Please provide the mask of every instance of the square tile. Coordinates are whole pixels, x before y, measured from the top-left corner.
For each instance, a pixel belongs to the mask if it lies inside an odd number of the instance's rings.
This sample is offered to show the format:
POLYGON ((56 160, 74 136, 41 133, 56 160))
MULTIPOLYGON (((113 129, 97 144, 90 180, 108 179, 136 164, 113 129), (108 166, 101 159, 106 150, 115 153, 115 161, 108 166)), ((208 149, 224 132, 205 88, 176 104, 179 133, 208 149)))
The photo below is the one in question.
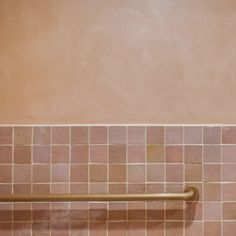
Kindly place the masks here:
POLYGON ((107 142, 108 137, 107 136, 107 127, 103 126, 94 126, 90 127, 90 143, 93 144, 106 144, 107 142))
POLYGON ((88 221, 89 217, 89 203, 83 202, 75 202, 71 203, 71 209, 73 209, 73 211, 71 211, 70 217, 70 221, 88 221))
POLYGON ((222 204, 223 210, 223 220, 235 220, 236 218, 236 203, 234 202, 223 202, 223 206, 222 204))
POLYGON ((183 127, 178 126, 174 127, 176 126, 168 126, 166 127, 165 128, 165 143, 168 144, 183 144, 183 127))
POLYGON ((204 204, 204 220, 208 221, 211 220, 221 220, 221 202, 207 201, 205 201, 204 204))
POLYGON ((0 165, 0 183, 11 183, 12 181, 12 166, 10 165, 0 165))
POLYGON ((140 165, 136 164, 138 165, 127 165, 128 169, 128 182, 145 182, 145 165, 140 165))
POLYGON ((91 164, 90 167, 90 181, 95 182, 106 182, 107 180, 107 165, 103 164, 91 164))
POLYGON ((124 222, 108 222, 108 235, 111 236, 126 236, 126 223, 124 222))
POLYGON ((205 183, 204 186, 204 200, 209 201, 220 201, 221 199, 221 184, 219 183, 205 183))
POLYGON ((185 167, 185 181, 188 182, 202 182, 202 166, 199 164, 186 164, 185 167))
POLYGON ((144 236, 145 234, 145 222, 143 221, 129 221, 131 222, 127 222, 127 236, 144 236))
POLYGON ((182 236, 183 234, 183 222, 167 222, 166 225, 166 236, 172 236, 173 234, 177 236, 182 236))
POLYGON ((226 201, 236 201, 236 183, 222 183, 222 195, 223 199, 221 200, 226 201))
POLYGON ((179 145, 177 146, 173 145, 175 146, 166 146, 165 149, 165 158, 167 163, 183 163, 183 147, 179 145))
POLYGON ((31 164, 31 146, 15 146, 14 149, 14 163, 17 164, 31 164))
POLYGON ((204 222, 204 235, 207 236, 221 236, 221 222, 219 221, 214 222, 208 221, 206 222, 204 222))
POLYGON ((185 146, 184 150, 185 156, 185 163, 194 164, 198 164, 202 163, 202 147, 200 146, 192 145, 188 145, 190 146, 185 146))
POLYGON ((126 221, 126 215, 127 217, 126 210, 126 203, 114 202, 110 202, 109 205, 108 218, 111 222, 111 220, 116 221, 122 221, 120 220, 126 221))
POLYGON ((226 236, 234 236, 236 231, 236 222, 234 221, 229 222, 225 221, 227 222, 223 222, 223 235, 226 236))
POLYGON ((90 188, 90 193, 95 194, 103 194, 108 193, 108 186, 106 182, 90 182, 89 186, 90 188))
POLYGON ((109 163, 125 163, 126 161, 126 146, 124 145, 109 145, 109 163))
POLYGON ((13 156, 12 153, 12 146, 0 146, 0 164, 11 164, 13 159, 12 156, 13 156))
POLYGON ((61 145, 59 146, 52 146, 52 163, 69 163, 70 159, 70 150, 68 145, 61 145))
POLYGON ((73 164, 71 165, 70 166, 70 182, 88 182, 88 164, 73 164))
MULTIPOLYGON (((18 165, 14 165, 14 183, 31 183, 31 166, 30 164, 20 165, 16 164, 18 165)), ((10 171, 9 171, 10 173, 12 172, 10 171)), ((10 175, 9 173, 8 177, 10 175)))
POLYGON ((31 194, 31 183, 27 183, 29 184, 14 184, 13 187, 13 194, 31 194))
POLYGON ((70 190, 71 194, 87 194, 89 193, 88 188, 88 183, 70 183, 70 190))
POLYGON ((147 167, 147 181, 150 182, 162 182, 164 181, 164 177, 165 169, 164 171, 165 166, 162 164, 148 164, 147 167))
POLYGON ((144 163, 145 161, 145 146, 143 145, 129 145, 128 148, 128 162, 131 163, 144 163))
POLYGON ((53 164, 52 167, 52 182, 68 182, 69 180, 69 165, 67 164, 53 164))
POLYGON ((225 182, 236 182, 236 164, 222 164, 222 181, 225 182))
POLYGON ((124 126, 113 126, 109 127, 109 143, 112 144, 125 144, 126 142, 126 127, 124 126))
POLYGON ((145 189, 145 183, 128 183, 127 190, 129 194, 142 194, 146 192, 145 189))
POLYGON ((167 164, 166 167, 166 181, 169 182, 183 182, 184 176, 184 169, 182 164, 167 164))
POLYGON ((33 203, 32 206, 32 217, 33 221, 49 221, 50 219, 50 203, 33 203))
POLYGON ((236 145, 223 145, 222 148, 222 162, 225 163, 236 163, 236 145))
POLYGON ((93 163, 107 163, 108 159, 108 146, 106 145, 90 145, 90 162, 93 163))
POLYGON ((160 236, 164 236, 164 223, 160 221, 148 221, 146 226, 147 236, 153 236, 157 235, 160 236))
MULTIPOLYGON (((109 183, 108 188, 109 186, 109 191, 107 192, 115 194, 120 193, 126 193, 126 184, 124 183, 109 183)), ((109 180, 109 182, 111 178, 109 177, 110 178, 109 180)), ((118 180, 117 182, 119 182, 118 180)))
POLYGON ((220 182, 221 180, 221 165, 217 164, 204 164, 204 182, 220 182))
POLYGON ((143 126, 129 126, 128 129, 128 144, 144 144, 145 142, 145 127, 143 126))
POLYGON ((12 220, 13 212, 12 210, 13 208, 11 203, 4 203, 6 204, 1 204, 0 207, 0 222, 11 222, 12 220))
POLYGON ((51 144, 51 127, 47 126, 36 126, 38 127, 33 127, 33 142, 34 144, 43 145, 47 145, 51 144))
POLYGON ((109 182, 125 182, 126 180, 126 165, 120 164, 110 164, 109 167, 109 182))
POLYGON ((203 154, 203 159, 205 163, 220 163, 221 161, 221 146, 219 145, 204 145, 203 154))
POLYGON ((31 204, 29 203, 14 203, 13 206, 13 221, 30 221, 31 219, 32 212, 31 211, 31 204))
POLYGON ((36 183, 46 183, 50 182, 50 165, 48 164, 42 164, 38 165, 37 164, 33 165, 33 182, 36 183))
POLYGON ((92 202, 94 203, 89 203, 89 220, 92 221, 106 221, 107 219, 107 204, 105 203, 96 203, 92 202), (96 213, 99 212, 99 214, 96 213))
POLYGON ((26 126, 22 127, 21 126, 17 127, 14 127, 14 144, 17 145, 28 145, 32 144, 32 127, 24 127, 26 126))
POLYGON ((164 127, 158 126, 148 126, 147 129, 147 144, 164 144, 164 127))
POLYGON ((71 144, 88 144, 88 127, 84 126, 78 127, 80 126, 75 126, 71 127, 71 144))
POLYGON ((71 145, 71 163, 88 163, 89 161, 89 146, 87 145, 71 145))
POLYGON ((14 188, 12 192, 12 184, 10 183, 1 183, 0 186, 0 192, 3 194, 12 194, 13 191, 14 193, 14 188))
POLYGON ((145 203, 143 202, 128 202, 127 210, 128 216, 128 220, 130 221, 141 220, 145 220, 145 203))
POLYGON ((184 143, 187 144, 202 144, 202 127, 198 126, 187 126, 185 127, 184 128, 184 143))
POLYGON ((185 227, 185 236, 201 236, 203 231, 203 223, 201 222, 194 222, 190 223, 190 222, 186 224, 185 227))
POLYGON ((12 127, 0 127, 0 142, 1 146, 3 144, 12 144, 13 140, 12 129, 12 127))
POLYGON ((33 163, 50 163, 50 159, 51 147, 48 145, 44 145, 42 146, 35 146, 31 147, 33 148, 33 163))
POLYGON ((149 201, 151 202, 147 202, 147 220, 156 220, 163 221, 164 219, 164 203, 159 201, 160 202, 156 201, 149 201))
POLYGON ((69 195, 70 191, 70 184, 68 183, 51 183, 51 189, 50 193, 53 194, 66 194, 68 193, 69 195))
POLYGON ((164 146, 162 145, 155 145, 151 144, 153 145, 147 145, 147 162, 152 163, 159 163, 164 162, 164 146))
POLYGON ((183 202, 177 201, 168 201, 170 202, 166 202, 166 219, 169 220, 175 221, 173 220, 179 221, 183 221, 184 217, 184 206, 183 202))
POLYGON ((220 144, 221 142, 221 128, 219 127, 210 126, 208 127, 204 126, 206 127, 203 127, 203 143, 206 144, 220 144))
POLYGON ((222 143, 225 144, 236 144, 236 127, 232 126, 224 126, 226 127, 222 127, 222 143))
POLYGON ((58 126, 53 126, 52 129, 52 144, 69 144, 70 142, 70 127, 58 126))

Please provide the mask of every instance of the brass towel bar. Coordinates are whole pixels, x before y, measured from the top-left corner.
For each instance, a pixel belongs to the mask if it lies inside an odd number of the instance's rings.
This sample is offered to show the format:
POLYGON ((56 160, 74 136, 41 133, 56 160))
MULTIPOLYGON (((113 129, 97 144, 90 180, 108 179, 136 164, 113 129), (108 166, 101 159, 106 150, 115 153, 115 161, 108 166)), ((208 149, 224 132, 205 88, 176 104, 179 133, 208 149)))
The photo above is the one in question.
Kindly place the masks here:
POLYGON ((184 201, 193 200, 198 200, 198 189, 193 186, 189 186, 185 188, 184 193, 167 193, 145 194, 60 194, 36 195, 0 195, 0 202, 55 202, 76 201, 137 201, 160 200, 186 200, 184 201))

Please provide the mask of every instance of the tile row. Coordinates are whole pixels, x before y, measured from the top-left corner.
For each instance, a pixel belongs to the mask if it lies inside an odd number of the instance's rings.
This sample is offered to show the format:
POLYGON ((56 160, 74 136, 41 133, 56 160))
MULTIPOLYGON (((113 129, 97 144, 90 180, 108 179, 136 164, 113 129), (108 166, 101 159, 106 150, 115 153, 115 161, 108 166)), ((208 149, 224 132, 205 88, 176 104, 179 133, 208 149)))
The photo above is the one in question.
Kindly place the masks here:
POLYGON ((85 144, 89 143, 94 144, 103 144, 107 143, 118 144, 126 143, 133 144, 140 144, 144 143, 153 144, 180 144, 184 143, 189 144, 236 144, 236 126, 225 126, 221 127, 215 126, 195 126, 191 127, 185 126, 128 126, 92 126, 88 127, 84 126, 31 126, 19 126, 14 127, 6 126, 0 126, 0 144, 11 144, 13 143, 17 145, 32 144, 66 144, 70 143, 75 144, 85 144))
POLYGON ((5 145, 0 145, 0 164, 6 164, 10 163, 19 164, 44 163, 90 163, 146 163, 182 163, 191 164, 212 163, 236 163, 236 145, 207 145, 209 146, 191 145, 186 146, 178 145, 167 146, 161 145, 155 145, 150 145, 58 145, 31 145, 23 145, 19 146, 5 145))

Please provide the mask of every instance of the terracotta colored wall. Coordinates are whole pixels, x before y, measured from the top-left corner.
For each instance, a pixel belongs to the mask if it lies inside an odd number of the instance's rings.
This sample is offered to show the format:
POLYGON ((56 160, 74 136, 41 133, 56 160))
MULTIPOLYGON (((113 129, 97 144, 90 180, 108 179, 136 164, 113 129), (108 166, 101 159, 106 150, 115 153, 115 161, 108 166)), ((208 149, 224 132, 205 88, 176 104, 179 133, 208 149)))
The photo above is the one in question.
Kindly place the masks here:
POLYGON ((131 0, 121 1, 101 0, 97 1, 89 0, 13 0, 0 0, 0 123, 219 123, 235 123, 235 114, 236 58, 235 49, 236 23, 235 19, 236 5, 235 0, 183 0, 179 1, 159 0, 131 0))

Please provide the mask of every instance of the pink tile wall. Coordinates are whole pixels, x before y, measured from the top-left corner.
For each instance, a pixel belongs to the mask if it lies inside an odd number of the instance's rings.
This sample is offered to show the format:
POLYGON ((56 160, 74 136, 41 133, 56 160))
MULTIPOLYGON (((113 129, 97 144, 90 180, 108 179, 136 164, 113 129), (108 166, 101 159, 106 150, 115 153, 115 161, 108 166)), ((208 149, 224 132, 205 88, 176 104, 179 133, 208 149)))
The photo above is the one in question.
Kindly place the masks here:
POLYGON ((0 203, 0 236, 14 235, 72 236, 157 236, 235 236, 236 224, 236 127, 216 126, 111 126, 33 126, 5 127, 0 126, 0 193, 7 194, 90 193, 141 193, 182 192, 186 185, 195 185, 200 190, 200 200, 196 202, 168 201, 132 202, 103 202, 21 203, 0 203))

